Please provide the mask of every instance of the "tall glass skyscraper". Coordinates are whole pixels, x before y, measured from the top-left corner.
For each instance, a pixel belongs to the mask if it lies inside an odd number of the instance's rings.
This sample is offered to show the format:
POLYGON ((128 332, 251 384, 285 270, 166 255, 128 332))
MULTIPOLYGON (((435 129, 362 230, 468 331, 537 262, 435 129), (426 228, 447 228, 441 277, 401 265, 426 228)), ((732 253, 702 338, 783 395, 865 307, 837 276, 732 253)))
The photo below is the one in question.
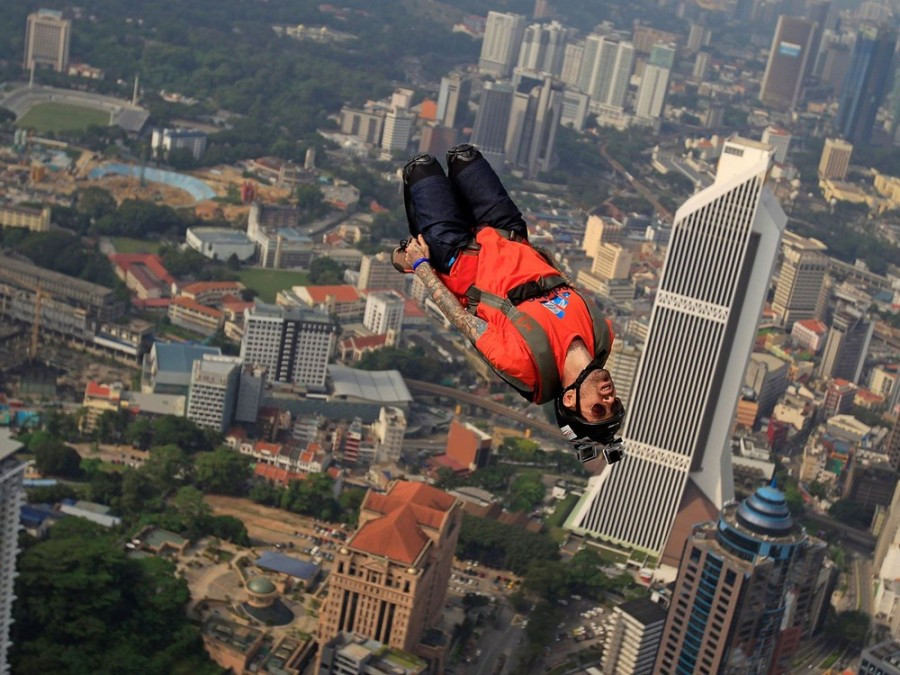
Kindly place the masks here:
POLYGON ((897 40, 897 30, 886 25, 879 26, 863 25, 859 31, 840 97, 837 121, 838 130, 845 139, 855 144, 869 144, 877 112, 891 84, 892 62, 897 40))
POLYGON ((726 141, 713 185, 691 197, 677 212, 641 362, 633 386, 623 434, 627 447, 625 459, 592 479, 585 495, 566 524, 570 529, 661 557, 662 563, 676 567, 684 542, 694 523, 711 519, 734 494, 729 445, 733 417, 786 218, 765 182, 772 160, 772 146, 734 136, 726 141))

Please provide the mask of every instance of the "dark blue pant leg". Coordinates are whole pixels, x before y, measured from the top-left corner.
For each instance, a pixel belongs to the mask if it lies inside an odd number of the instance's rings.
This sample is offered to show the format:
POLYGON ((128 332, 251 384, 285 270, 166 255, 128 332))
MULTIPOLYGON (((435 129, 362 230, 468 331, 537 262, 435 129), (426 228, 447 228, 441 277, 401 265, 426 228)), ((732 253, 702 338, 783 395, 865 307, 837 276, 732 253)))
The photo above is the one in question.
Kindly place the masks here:
POLYGON ((434 268, 443 273, 449 273, 451 264, 473 236, 472 224, 457 201, 456 195, 448 178, 443 175, 427 177, 417 181, 409 188, 411 204, 414 212, 415 224, 429 246, 431 263, 434 268))
POLYGON ((510 231, 526 239, 528 238, 527 227, 522 215, 501 183, 499 178, 485 158, 479 156, 470 162, 454 177, 453 182, 458 193, 471 210, 475 224, 486 224, 493 227, 510 231))

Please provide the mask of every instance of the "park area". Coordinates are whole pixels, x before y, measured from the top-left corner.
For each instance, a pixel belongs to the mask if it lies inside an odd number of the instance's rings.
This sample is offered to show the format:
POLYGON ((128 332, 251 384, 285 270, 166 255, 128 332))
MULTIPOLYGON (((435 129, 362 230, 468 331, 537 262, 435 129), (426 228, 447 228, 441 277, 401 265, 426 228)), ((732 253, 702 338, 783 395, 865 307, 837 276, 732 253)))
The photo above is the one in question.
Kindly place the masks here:
POLYGON ((85 129, 92 125, 107 126, 109 122, 109 112, 75 105, 51 102, 52 103, 40 103, 34 106, 17 121, 17 126, 32 129, 39 133, 71 131, 85 129))
POLYGON ((158 253, 161 245, 159 241, 152 241, 126 237, 111 237, 112 243, 117 253, 142 253, 153 254, 158 253))
POLYGON ((308 278, 306 273, 298 271, 256 268, 247 268, 238 272, 239 280, 247 287, 257 291, 261 300, 268 303, 274 303, 278 291, 291 288, 296 285, 308 285, 308 278))

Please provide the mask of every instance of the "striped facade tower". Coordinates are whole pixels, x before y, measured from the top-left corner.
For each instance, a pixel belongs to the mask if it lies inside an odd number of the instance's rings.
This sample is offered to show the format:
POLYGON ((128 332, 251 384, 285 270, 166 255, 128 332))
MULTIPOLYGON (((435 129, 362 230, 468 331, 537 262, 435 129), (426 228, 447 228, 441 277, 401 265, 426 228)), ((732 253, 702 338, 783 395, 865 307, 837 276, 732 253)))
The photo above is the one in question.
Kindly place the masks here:
POLYGON ((715 518, 723 504, 733 497, 733 479, 728 445, 733 417, 786 218, 770 190, 764 186, 773 155, 771 146, 734 136, 724 146, 714 184, 688 199, 677 212, 642 358, 633 386, 623 434, 627 447, 626 459, 591 479, 588 489, 566 524, 569 529, 659 557, 661 564, 676 568, 685 540, 695 523, 715 518))

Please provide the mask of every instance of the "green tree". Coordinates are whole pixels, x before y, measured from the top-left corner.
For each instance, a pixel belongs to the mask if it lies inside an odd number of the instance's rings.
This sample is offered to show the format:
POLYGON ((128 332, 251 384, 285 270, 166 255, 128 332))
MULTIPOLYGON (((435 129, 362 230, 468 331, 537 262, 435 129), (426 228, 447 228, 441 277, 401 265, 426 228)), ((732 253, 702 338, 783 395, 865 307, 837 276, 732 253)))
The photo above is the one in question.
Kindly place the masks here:
POLYGON ((545 494, 545 489, 539 474, 530 472, 516 477, 510 487, 509 504, 509 510, 529 512, 537 506, 543 501, 545 494))
POLYGON ((81 474, 81 458, 77 451, 45 431, 39 431, 32 434, 27 445, 27 449, 34 454, 36 467, 43 474, 72 478, 78 478, 81 474))
POLYGON ((334 285, 343 283, 343 274, 345 267, 336 262, 330 257, 319 257, 312 261, 309 270, 309 280, 311 284, 320 285, 334 285))
POLYGON ((562 562, 555 560, 538 560, 531 563, 528 567, 524 583, 525 589, 547 601, 554 602, 567 594, 568 589, 566 581, 566 567, 562 562))
POLYGON ((201 523, 211 517, 211 509, 203 500, 203 492, 192 486, 182 486, 176 493, 172 501, 172 504, 177 514, 188 523, 194 522, 201 523))
POLYGON ((338 498, 338 504, 340 511, 340 521, 353 527, 357 526, 360 506, 367 492, 364 489, 351 487, 343 490, 338 498))
POLYGON ((832 620, 826 624, 826 634, 834 640, 851 643, 860 646, 864 645, 871 621, 869 615, 864 612, 855 610, 848 610, 837 614, 832 620))
POLYGON ((154 438, 154 426, 150 419, 143 417, 136 417, 128 426, 125 431, 124 437, 124 441, 134 447, 143 450, 148 450, 152 445, 154 438))
POLYGON ((190 460, 182 449, 176 445, 171 444, 151 448, 149 459, 141 467, 140 471, 152 484, 157 493, 162 494, 189 480, 192 468, 190 460))
POLYGON ((328 211, 329 207, 324 201, 322 193, 318 185, 305 183, 297 185, 295 192, 298 206, 313 217, 317 217, 328 211))
POLYGON ((103 188, 92 186, 77 190, 75 202, 75 209, 79 215, 85 219, 86 226, 95 222, 104 216, 113 215, 117 209, 117 204, 115 199, 109 191, 103 188))
POLYGON ((196 457, 194 465, 197 485, 205 491, 212 492, 217 494, 238 495, 245 494, 246 486, 251 474, 250 466, 246 457, 223 446, 211 452, 200 452, 196 457))

